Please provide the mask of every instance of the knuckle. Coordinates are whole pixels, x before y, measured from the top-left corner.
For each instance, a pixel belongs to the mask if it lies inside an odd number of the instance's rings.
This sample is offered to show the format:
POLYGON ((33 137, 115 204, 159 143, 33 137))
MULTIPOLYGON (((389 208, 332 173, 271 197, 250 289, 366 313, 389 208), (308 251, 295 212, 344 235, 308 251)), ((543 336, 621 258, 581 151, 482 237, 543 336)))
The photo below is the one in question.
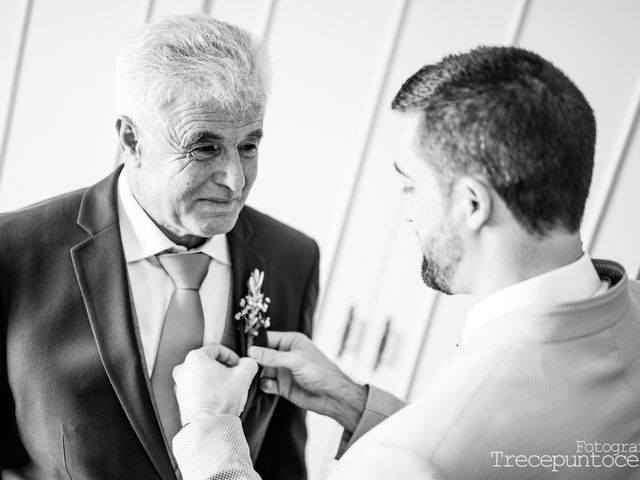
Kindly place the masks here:
POLYGON ((185 363, 188 362, 190 363, 196 360, 197 356, 197 350, 192 350, 188 352, 185 357, 185 363))
POLYGON ((295 350, 297 351, 291 352, 290 358, 291 362, 291 363, 297 365, 301 363, 303 363, 303 359, 304 359, 302 352, 295 350))

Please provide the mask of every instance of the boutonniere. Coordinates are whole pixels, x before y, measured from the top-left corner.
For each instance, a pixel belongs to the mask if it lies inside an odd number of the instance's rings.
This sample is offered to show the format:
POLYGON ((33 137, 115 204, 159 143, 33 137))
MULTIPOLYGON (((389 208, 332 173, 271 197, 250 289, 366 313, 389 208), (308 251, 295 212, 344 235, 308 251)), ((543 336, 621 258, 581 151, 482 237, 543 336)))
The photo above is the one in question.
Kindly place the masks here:
POLYGON ((270 325, 270 319, 266 314, 270 301, 270 297, 265 297, 262 291, 262 287, 265 273, 256 269, 251 274, 247 282, 248 290, 248 294, 238 302, 242 311, 235 314, 235 319, 244 322, 244 331, 246 338, 247 348, 253 345, 254 339, 262 328, 267 329, 270 325))

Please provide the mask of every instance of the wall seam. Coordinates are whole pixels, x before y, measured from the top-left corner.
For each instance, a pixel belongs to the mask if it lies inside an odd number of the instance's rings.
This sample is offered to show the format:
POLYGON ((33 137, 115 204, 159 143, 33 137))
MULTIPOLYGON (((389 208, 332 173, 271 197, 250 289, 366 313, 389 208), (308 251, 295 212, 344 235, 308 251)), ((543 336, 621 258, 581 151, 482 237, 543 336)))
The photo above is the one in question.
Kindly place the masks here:
MULTIPOLYGON (((155 5, 155 0, 147 0, 143 5, 141 12, 140 18, 141 18, 139 25, 143 25, 150 21, 151 17, 152 18, 155 5)), ((120 143, 118 138, 116 147, 116 151, 114 164, 113 169, 117 168, 120 164, 122 160, 122 151, 120 143)), ((205 0, 205 7, 207 2, 206 0, 205 0)))
POLYGON ((258 33, 259 36, 262 40, 263 45, 267 46, 269 39, 270 35, 274 18, 278 0, 269 0, 269 5, 265 9, 265 14, 263 19, 261 23, 260 30, 258 33))
POLYGON ((592 251, 599 233, 612 197, 612 193, 620 176, 621 171, 629 152, 634 135, 640 120, 640 76, 639 78, 632 99, 631 106, 625 117, 621 131, 622 132, 614 149, 613 160, 606 173, 603 184, 598 193, 594 206, 594 220, 585 229, 584 239, 585 251, 592 251))
POLYGON ((328 249, 330 261, 328 268, 328 272, 321 289, 321 297, 319 303, 316 327, 323 317, 327 286, 331 284, 340 256, 340 248, 344 240, 359 188, 361 174, 364 168, 369 150, 373 133, 382 104, 384 93, 396 52, 408 9, 411 0, 400 0, 395 15, 392 29, 384 57, 384 61, 377 76, 378 80, 375 89, 368 115, 364 115, 364 119, 369 119, 364 129, 356 155, 355 165, 348 176, 350 189, 341 205, 344 205, 337 228, 333 228, 338 231, 328 249))
POLYGON ((20 39, 14 60, 13 70, 6 112, 4 129, 0 146, 0 179, 1 181, 4 169, 6 155, 10 139, 13 119, 15 111, 20 84, 23 63, 32 15, 33 7, 33 0, 27 0, 25 6, 22 21, 22 28, 20 34, 20 39))
POLYGON ((203 4, 201 10, 204 15, 211 16, 213 5, 213 0, 203 0, 203 4))

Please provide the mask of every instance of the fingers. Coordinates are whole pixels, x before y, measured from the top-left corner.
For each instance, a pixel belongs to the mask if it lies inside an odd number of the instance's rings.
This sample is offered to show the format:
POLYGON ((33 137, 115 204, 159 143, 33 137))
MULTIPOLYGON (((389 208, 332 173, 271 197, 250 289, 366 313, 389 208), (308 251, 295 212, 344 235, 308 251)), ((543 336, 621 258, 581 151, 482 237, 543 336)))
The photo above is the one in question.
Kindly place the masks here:
POLYGON ((189 365, 188 369, 197 366, 210 365, 211 362, 220 364, 230 368, 238 366, 240 358, 235 352, 224 346, 219 344, 209 344, 197 349, 190 351, 187 355, 183 363, 176 366, 172 371, 172 375, 175 380, 182 375, 185 365, 189 365))
POLYGON ((282 351, 288 351, 293 350, 295 346, 299 343, 310 339, 301 333, 297 332, 283 332, 269 331, 267 334, 267 339, 268 347, 282 351))
POLYGON ((279 368, 284 368, 292 370, 299 366, 301 362, 300 354, 297 352, 284 352, 267 348, 252 346, 248 351, 248 356, 264 367, 279 368))
POLYGON ((237 366, 240 358, 234 351, 220 344, 209 344, 197 349, 189 352, 188 356, 193 356, 204 355, 208 358, 229 367, 233 367, 237 366))
POLYGON ((258 366, 254 359, 246 358, 240 358, 237 354, 226 347, 216 344, 212 344, 193 351, 189 352, 183 363, 173 368, 172 375, 175 383, 179 383, 184 376, 190 371, 210 372, 212 368, 226 368, 245 379, 249 384, 258 371, 258 366))
POLYGON ((258 371, 258 365, 255 360, 250 358, 244 357, 240 358, 236 369, 246 375, 247 379, 251 381, 258 371))
POLYGON ((232 350, 222 345, 217 345, 218 349, 218 354, 216 360, 230 367, 234 367, 238 365, 240 361, 240 357, 232 350))
POLYGON ((280 394, 278 381, 273 378, 269 378, 265 377, 260 379, 260 388, 264 393, 278 395, 280 394))

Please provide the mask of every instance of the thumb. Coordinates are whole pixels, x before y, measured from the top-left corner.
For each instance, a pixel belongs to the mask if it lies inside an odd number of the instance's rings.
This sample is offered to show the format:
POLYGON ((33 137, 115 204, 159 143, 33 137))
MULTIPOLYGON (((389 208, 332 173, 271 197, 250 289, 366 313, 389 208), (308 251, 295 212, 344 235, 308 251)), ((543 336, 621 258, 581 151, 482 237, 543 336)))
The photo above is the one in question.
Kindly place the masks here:
POLYGON ((285 368, 289 370, 292 370, 296 368, 298 364, 299 357, 296 352, 284 352, 268 348, 252 346, 248 351, 248 356, 264 367, 279 368, 285 368))
POLYGON ((242 374, 246 376, 247 380, 250 382, 256 374, 258 370, 258 366, 255 360, 246 357, 242 357, 239 361, 237 366, 234 368, 242 374))

